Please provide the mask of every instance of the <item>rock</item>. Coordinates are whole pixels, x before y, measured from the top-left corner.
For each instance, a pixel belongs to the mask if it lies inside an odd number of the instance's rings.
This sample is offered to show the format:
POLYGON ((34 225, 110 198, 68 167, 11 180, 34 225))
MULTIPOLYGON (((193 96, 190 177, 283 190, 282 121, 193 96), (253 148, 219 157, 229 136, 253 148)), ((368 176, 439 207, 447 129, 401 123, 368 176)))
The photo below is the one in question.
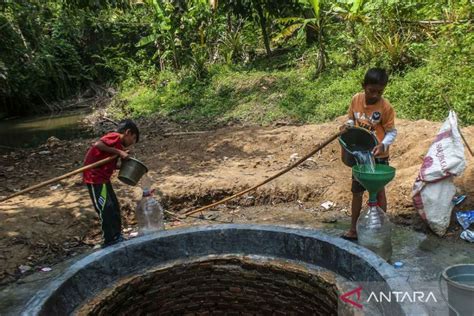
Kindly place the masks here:
POLYGON ((321 207, 322 207, 326 210, 328 210, 335 206, 336 204, 334 202, 330 201, 327 201, 323 203, 322 202, 321 207))
POLYGON ((51 151, 45 150, 46 151, 42 151, 38 152, 38 154, 43 155, 47 155, 51 154, 51 151))
POLYGON ((31 270, 32 268, 31 266, 27 265, 20 265, 18 268, 22 274, 26 272, 31 270))
POLYGON ((321 221, 321 222, 326 223, 336 223, 337 221, 337 219, 333 217, 324 217, 326 218, 322 218, 321 221))
POLYGON ((60 144, 61 146, 61 140, 53 136, 52 136, 48 138, 46 142, 46 146, 50 148, 59 146, 60 144))

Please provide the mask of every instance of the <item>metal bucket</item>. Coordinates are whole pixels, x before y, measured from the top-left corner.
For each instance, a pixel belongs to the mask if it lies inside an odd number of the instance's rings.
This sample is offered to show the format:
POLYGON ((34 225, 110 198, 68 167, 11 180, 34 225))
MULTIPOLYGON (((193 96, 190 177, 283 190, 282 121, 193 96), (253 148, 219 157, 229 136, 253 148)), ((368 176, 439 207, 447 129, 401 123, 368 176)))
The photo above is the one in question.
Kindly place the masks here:
POLYGON ((356 165, 356 161, 352 153, 355 151, 371 151, 378 143, 378 141, 374 134, 367 130, 363 128, 354 127, 350 128, 338 138, 341 145, 341 159, 345 165, 351 167, 356 165))
POLYGON ((121 165, 120 171, 118 176, 119 180, 120 180, 126 184, 134 186, 138 183, 142 176, 148 172, 148 168, 144 164, 138 160, 134 158, 130 158, 125 160, 122 160, 121 165))
POLYGON ((474 315, 474 264, 460 264, 451 266, 445 269, 440 276, 439 281, 440 292, 450 308, 450 316, 470 316, 474 315), (441 285, 441 278, 445 280, 447 284, 448 296, 448 300, 444 295, 441 285))

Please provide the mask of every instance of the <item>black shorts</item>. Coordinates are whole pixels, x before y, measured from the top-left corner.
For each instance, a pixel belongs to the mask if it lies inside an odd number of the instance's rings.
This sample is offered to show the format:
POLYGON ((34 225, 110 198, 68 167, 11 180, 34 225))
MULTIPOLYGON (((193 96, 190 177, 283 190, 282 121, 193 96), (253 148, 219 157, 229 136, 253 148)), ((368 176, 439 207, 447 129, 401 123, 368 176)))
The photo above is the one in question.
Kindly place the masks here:
MULTIPOLYGON (((352 181, 351 192, 354 193, 362 193, 367 190, 352 176, 352 181)), ((380 164, 389 165, 389 158, 375 158, 375 162, 376 164, 380 164)))

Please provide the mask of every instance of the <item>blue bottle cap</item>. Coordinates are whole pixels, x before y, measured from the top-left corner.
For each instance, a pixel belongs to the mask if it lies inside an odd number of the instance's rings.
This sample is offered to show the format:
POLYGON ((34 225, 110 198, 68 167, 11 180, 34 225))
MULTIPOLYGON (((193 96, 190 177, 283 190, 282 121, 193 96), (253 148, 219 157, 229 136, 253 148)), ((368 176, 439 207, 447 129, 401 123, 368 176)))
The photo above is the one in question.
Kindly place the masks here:
POLYGON ((396 261, 398 262, 396 262, 393 264, 395 268, 400 268, 405 264, 402 262, 396 261))

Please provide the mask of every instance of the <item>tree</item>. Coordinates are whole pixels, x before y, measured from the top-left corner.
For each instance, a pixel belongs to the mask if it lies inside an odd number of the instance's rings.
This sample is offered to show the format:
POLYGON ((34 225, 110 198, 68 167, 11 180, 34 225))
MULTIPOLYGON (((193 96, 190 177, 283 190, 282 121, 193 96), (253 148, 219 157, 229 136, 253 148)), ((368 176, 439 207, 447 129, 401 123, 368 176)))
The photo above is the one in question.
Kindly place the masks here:
POLYGON ((338 16, 346 22, 347 28, 350 35, 350 44, 349 51, 351 56, 352 62, 352 66, 354 67, 358 65, 359 61, 358 49, 356 44, 357 36, 356 31, 356 27, 357 23, 366 23, 367 18, 364 14, 363 8, 364 4, 364 0, 351 0, 345 3, 341 3, 341 5, 337 5, 337 4, 332 7, 332 11, 338 16))
POLYGON ((325 69, 328 57, 325 47, 326 38, 325 37, 326 27, 330 20, 331 11, 328 7, 327 0, 299 0, 304 5, 304 9, 306 13, 309 11, 310 17, 301 16, 281 18, 276 21, 286 25, 286 28, 281 32, 280 36, 289 37, 296 33, 299 38, 301 38, 308 32, 316 32, 316 42, 318 46, 317 66, 316 75, 320 74, 325 69))
POLYGON ((280 1, 276 0, 228 0, 221 4, 224 11, 230 12, 234 15, 242 19, 250 17, 259 25, 262 35, 265 49, 268 56, 272 54, 270 39, 270 30, 269 21, 282 15, 294 10, 297 5, 297 1, 295 0, 280 1))

